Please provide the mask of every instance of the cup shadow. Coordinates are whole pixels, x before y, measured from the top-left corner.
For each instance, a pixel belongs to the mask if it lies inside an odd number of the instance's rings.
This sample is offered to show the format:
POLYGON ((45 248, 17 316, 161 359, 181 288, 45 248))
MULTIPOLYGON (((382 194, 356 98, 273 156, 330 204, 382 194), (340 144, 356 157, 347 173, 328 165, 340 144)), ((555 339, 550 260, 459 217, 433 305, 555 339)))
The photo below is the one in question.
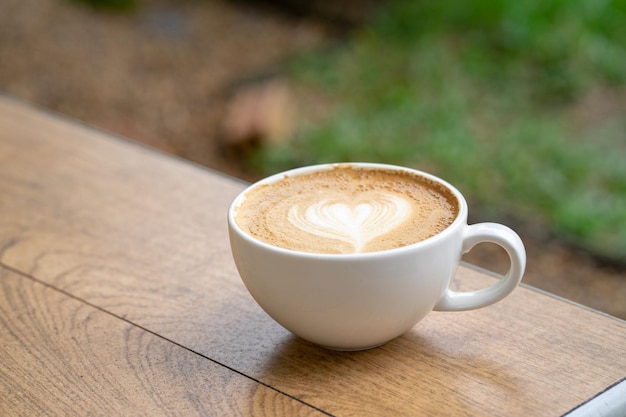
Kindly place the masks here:
POLYGON ((443 415, 448 406, 455 405, 450 411, 464 409, 471 415, 481 412, 487 403, 504 411, 513 403, 532 401, 523 388, 523 384, 500 363, 487 359, 484 354, 459 351, 417 331, 411 331, 381 346, 370 350, 351 352, 328 350, 294 336, 284 340, 265 365, 260 379, 310 404, 335 414, 374 415, 443 415))

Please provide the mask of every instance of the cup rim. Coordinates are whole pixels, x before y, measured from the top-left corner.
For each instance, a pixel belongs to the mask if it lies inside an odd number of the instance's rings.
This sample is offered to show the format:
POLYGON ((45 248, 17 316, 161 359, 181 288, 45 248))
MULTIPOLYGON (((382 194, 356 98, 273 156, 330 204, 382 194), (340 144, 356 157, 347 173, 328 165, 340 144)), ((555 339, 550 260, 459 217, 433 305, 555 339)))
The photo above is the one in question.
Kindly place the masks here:
POLYGON ((363 162, 336 162, 311 165, 296 168, 284 171, 271 175, 249 185, 234 198, 228 209, 228 219, 229 227, 245 240, 253 244, 274 252, 281 253, 292 256, 299 256, 304 258, 327 259, 333 259, 337 260, 344 259, 375 258, 409 251, 433 244, 449 235, 461 224, 466 223, 468 209, 466 200, 460 191, 450 183, 430 173, 413 168, 390 164, 363 162), (442 185, 452 192, 458 203, 459 210, 453 222, 442 231, 426 239, 404 246, 379 251, 356 253, 347 253, 336 254, 308 252, 284 248, 267 243, 246 233, 240 228, 235 219, 236 210, 245 200, 246 193, 259 186, 276 182, 288 176, 298 176, 314 172, 333 169, 339 167, 353 167, 359 169, 375 169, 407 172, 418 175, 442 185))

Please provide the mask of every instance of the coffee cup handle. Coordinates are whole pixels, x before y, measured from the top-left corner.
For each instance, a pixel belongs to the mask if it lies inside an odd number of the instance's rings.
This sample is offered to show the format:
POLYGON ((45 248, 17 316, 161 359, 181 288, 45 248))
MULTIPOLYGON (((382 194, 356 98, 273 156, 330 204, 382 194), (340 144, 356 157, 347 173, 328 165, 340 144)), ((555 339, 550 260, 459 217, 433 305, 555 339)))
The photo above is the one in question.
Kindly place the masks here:
POLYGON ((526 262, 526 254, 524 246, 519 236, 511 229, 503 225, 495 223, 480 223, 468 226, 464 232, 462 253, 468 253, 476 244, 489 242, 499 245, 507 252, 511 264, 507 273, 497 282, 485 288, 473 291, 457 292, 448 288, 433 310, 439 311, 456 311, 477 309, 491 305, 501 300, 510 294, 518 285, 524 273, 526 262))

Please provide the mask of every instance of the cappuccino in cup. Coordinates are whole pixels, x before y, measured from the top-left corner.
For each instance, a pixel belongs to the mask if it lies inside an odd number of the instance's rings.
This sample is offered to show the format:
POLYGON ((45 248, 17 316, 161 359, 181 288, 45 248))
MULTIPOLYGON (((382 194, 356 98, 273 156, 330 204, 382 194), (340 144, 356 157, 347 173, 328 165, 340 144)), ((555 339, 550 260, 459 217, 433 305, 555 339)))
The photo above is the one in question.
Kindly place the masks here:
POLYGON ((504 225, 493 223, 467 224, 468 208, 463 195, 452 185, 430 174, 409 168, 371 163, 341 163, 304 167, 271 176, 249 186, 234 199, 228 210, 228 226, 232 255, 243 282, 254 299, 276 321, 295 335, 324 347, 340 350, 357 350, 373 348, 402 335, 432 311, 457 311, 481 308, 502 300, 516 288, 524 272, 526 257, 523 244, 516 233, 504 225), (482 289, 458 292, 449 287, 463 254, 482 242, 494 243, 504 248, 510 259, 510 269, 500 279, 482 289))
POLYGON ((297 176, 285 176, 282 180, 252 189, 246 194, 244 203, 236 210, 236 221, 240 228, 255 238, 271 245, 291 250, 316 253, 338 254, 361 253, 388 250, 412 244, 430 238, 447 228, 455 219, 459 210, 459 204, 452 192, 438 183, 414 173, 382 169, 361 168, 345 165, 297 176))

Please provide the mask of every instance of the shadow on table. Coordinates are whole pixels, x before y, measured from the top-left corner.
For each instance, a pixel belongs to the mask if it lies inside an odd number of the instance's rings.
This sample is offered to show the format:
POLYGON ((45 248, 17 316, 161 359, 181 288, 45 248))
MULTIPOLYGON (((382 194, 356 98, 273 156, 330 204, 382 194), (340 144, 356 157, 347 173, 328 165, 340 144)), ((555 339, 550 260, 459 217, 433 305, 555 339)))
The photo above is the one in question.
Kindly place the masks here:
POLYGON ((284 342, 267 362, 260 380, 319 408, 338 414, 388 414, 403 415, 421 413, 428 415, 439 414, 461 409, 471 415, 484 412, 487 406, 501 411, 516 408, 530 400, 514 375, 510 375, 501 364, 484 359, 484 355, 468 353, 459 356, 457 352, 418 332, 412 331, 378 348, 356 352, 341 352, 324 349, 294 336, 284 342))

